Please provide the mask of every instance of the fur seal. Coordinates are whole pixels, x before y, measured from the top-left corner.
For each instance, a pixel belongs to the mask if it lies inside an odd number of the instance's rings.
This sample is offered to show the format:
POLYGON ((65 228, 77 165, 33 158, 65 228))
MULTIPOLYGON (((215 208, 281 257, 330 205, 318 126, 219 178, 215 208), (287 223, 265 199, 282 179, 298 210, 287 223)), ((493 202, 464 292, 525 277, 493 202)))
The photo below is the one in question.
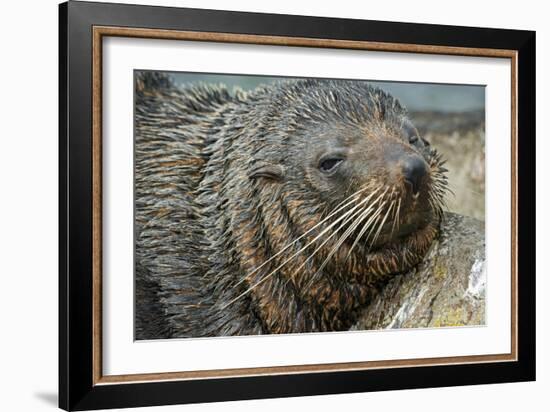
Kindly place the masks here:
POLYGON ((185 89, 175 85, 169 76, 154 72, 139 72, 136 77, 135 122, 135 191, 136 339, 264 334, 348 330, 380 285, 393 275, 407 271, 420 262, 438 233, 447 183, 442 157, 420 136, 398 99, 364 81, 336 80, 285 80, 247 92, 230 93, 224 86, 201 85, 185 89))

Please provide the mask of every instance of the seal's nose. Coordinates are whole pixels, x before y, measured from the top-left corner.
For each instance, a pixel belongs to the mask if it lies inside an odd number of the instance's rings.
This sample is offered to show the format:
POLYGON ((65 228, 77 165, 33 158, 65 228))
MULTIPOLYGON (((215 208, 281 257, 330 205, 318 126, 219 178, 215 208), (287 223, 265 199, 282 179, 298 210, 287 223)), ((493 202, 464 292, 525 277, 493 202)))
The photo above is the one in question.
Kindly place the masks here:
POLYGON ((406 182, 411 185, 413 194, 417 194, 419 190, 422 181, 424 177, 427 173, 427 166, 424 160, 419 156, 415 155, 411 155, 406 157, 401 163, 403 176, 406 182))

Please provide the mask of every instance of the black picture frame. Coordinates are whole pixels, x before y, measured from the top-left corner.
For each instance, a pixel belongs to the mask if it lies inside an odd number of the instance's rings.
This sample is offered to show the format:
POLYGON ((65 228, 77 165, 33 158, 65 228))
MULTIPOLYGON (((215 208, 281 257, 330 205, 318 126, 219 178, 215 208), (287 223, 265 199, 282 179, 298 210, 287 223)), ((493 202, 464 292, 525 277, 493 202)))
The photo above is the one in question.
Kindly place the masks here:
POLYGON ((70 1, 59 6, 59 379, 59 406, 66 410, 83 410, 314 395, 526 381, 535 379, 535 32, 512 30, 280 15, 70 1), (92 264, 93 256, 92 109, 92 39, 94 26, 104 26, 310 38, 504 50, 517 51, 517 247, 517 361, 508 361, 327 372, 316 372, 223 378, 124 383, 101 385, 94 383, 93 321, 94 317, 92 264))

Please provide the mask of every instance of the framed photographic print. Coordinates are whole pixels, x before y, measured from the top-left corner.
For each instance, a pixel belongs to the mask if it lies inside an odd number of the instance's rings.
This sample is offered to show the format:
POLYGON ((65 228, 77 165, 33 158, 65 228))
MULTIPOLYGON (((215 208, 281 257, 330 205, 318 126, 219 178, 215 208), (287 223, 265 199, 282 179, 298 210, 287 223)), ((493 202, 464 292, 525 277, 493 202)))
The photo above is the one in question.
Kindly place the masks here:
POLYGON ((72 2, 60 4, 60 408, 78 410, 535 380, 535 168, 535 32, 523 31, 96 3, 72 2))

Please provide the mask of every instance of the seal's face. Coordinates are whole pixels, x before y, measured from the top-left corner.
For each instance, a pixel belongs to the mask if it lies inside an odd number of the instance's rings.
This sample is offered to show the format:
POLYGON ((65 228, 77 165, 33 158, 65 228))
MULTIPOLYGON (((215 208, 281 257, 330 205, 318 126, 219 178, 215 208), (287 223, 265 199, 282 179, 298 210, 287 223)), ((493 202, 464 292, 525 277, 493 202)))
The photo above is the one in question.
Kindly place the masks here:
POLYGON ((426 141, 423 140, 406 117, 398 124, 387 124, 382 118, 363 127, 352 124, 340 124, 335 127, 327 128, 315 136, 311 156, 306 166, 306 175, 312 185, 318 190, 319 196, 329 209, 335 208, 351 196, 357 194, 349 205, 358 205, 357 209, 349 215, 351 222, 357 219, 357 228, 350 232, 350 240, 362 236, 359 241, 371 243, 371 248, 375 248, 408 235, 432 222, 440 212, 441 196, 440 182, 443 177, 437 157, 426 141), (368 238, 369 229, 373 230, 368 238))
MULTIPOLYGON (((447 188, 445 172, 441 158, 420 135, 397 100, 391 96, 362 82, 334 82, 310 82, 308 90, 300 96, 303 107, 293 113, 292 137, 288 138, 291 160, 285 160, 293 189, 301 194, 302 217, 308 212, 318 217, 317 228, 312 233, 323 233, 313 244, 318 245, 316 251, 309 251, 308 259, 314 261, 320 256, 324 257, 318 265, 317 273, 327 267, 333 271, 362 273, 371 271, 379 275, 401 272, 409 269, 421 260, 436 234, 447 188), (319 214, 319 204, 323 210, 319 214), (296 176, 293 180, 289 174, 296 176)), ((306 218, 297 232, 311 231, 312 222, 306 218)), ((300 217, 294 221, 300 226, 300 217)))

